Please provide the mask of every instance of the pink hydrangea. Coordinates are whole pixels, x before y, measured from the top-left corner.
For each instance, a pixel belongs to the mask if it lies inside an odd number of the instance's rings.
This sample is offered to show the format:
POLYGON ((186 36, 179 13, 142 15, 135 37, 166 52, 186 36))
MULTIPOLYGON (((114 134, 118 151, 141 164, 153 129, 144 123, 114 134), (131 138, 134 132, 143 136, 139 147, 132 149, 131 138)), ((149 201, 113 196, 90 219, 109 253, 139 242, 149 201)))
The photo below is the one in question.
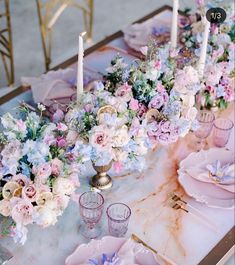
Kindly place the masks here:
POLYGON ((139 104, 138 100, 137 100, 133 98, 132 98, 129 103, 129 106, 131 110, 137 111, 139 108, 139 104))

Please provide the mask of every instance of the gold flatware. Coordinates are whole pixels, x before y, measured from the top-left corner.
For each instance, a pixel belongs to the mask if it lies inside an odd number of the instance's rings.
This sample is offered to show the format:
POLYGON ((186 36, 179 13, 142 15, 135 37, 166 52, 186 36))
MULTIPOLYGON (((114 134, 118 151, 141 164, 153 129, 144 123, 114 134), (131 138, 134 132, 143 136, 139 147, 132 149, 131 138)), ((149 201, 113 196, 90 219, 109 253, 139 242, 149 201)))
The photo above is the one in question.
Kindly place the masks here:
POLYGON ((179 196, 178 195, 173 193, 170 198, 172 201, 170 202, 171 208, 175 209, 176 210, 182 210, 185 212, 190 214, 206 224, 208 227, 217 232, 218 232, 218 230, 217 226, 213 223, 203 214, 197 209, 189 204, 185 201, 179 196))
POLYGON ((173 261, 169 259, 169 258, 164 255, 160 253, 156 250, 154 249, 146 243, 136 235, 134 234, 131 235, 132 240, 134 240, 136 242, 141 244, 146 248, 150 250, 161 258, 168 263, 165 264, 167 265, 178 265, 173 261))

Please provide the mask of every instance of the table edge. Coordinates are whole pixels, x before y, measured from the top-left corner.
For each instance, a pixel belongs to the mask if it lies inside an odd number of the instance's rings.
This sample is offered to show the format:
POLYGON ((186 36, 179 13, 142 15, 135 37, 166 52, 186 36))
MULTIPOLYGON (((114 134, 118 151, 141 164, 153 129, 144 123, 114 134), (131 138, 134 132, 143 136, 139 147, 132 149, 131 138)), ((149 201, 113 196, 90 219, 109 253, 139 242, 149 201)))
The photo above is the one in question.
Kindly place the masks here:
MULTIPOLYGON (((200 262, 198 265, 208 265, 217 264, 235 244, 235 225, 216 245, 200 262)), ((93 45, 84 51, 85 56, 86 56, 113 40, 122 36, 123 36, 123 32, 120 30, 113 34, 108 36, 104 39, 93 45)), ((1 105, 14 98, 24 92, 30 89, 29 87, 19 86, 18 88, 0 98, 0 105, 1 105)), ((168 5, 164 5, 156 10, 139 19, 132 23, 141 23, 166 10, 172 10, 172 7, 168 5)), ((75 55, 65 61, 50 69, 51 70, 57 70, 60 68, 65 68, 77 61, 77 55, 75 55)), ((184 12, 180 11, 181 15, 184 12)))

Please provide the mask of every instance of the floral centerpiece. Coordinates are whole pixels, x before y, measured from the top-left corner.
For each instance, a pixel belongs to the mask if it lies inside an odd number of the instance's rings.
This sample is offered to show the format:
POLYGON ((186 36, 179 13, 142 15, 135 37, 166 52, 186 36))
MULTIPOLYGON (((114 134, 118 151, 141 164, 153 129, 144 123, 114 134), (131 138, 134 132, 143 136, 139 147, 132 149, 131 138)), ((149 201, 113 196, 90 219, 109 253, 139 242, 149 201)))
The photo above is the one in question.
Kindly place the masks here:
POLYGON ((141 170, 144 166, 143 157, 147 152, 149 144, 145 126, 138 117, 136 112, 128 108, 128 103, 132 97, 132 94, 126 94, 126 98, 114 95, 110 92, 106 90, 101 82, 98 82, 93 92, 87 92, 82 94, 78 104, 72 104, 70 109, 66 115, 65 119, 71 131, 77 132, 79 136, 77 143, 83 151, 85 156, 89 157, 95 166, 101 166, 108 165, 112 160, 115 171, 119 172, 124 168, 136 168, 141 170))
POLYGON ((176 56, 178 56, 177 51, 171 49, 166 45, 158 50, 155 46, 149 48, 143 47, 142 51, 146 56, 146 60, 137 62, 130 67, 123 64, 123 59, 118 57, 111 62, 111 66, 107 70, 105 89, 115 95, 123 98, 127 101, 129 108, 140 121, 145 124, 148 136, 150 140, 153 144, 170 144, 178 140, 179 137, 184 137, 190 130, 195 128, 196 124, 195 119, 197 112, 195 106, 195 95, 200 89, 200 81, 197 71, 191 66, 186 66, 182 69, 178 69, 176 56))
MULTIPOLYGON (((58 120, 58 113, 53 117, 58 122, 51 122, 41 116, 45 106, 39 105, 40 115, 30 111, 26 108, 21 108, 20 114, 21 118, 16 119, 9 113, 4 114, 1 118, 2 131, 1 136, 0 190, 0 214, 6 217, 11 217, 15 224, 12 228, 11 233, 15 240, 23 244, 27 237, 27 225, 34 223, 40 226, 45 227, 53 225, 57 222, 57 217, 61 215, 68 204, 70 197, 79 185, 78 177, 79 165, 72 162, 68 163, 67 153, 68 143, 71 138, 66 125, 58 120)), ((71 147, 70 153, 76 148, 71 147)))
MULTIPOLYGON (((230 102, 234 100, 234 62, 235 64, 234 55, 235 27, 234 20, 234 6, 231 4, 226 4, 222 6, 219 6, 226 10, 227 18, 222 24, 211 24, 211 32, 207 46, 207 59, 203 77, 201 81, 202 85, 201 90, 197 99, 198 103, 201 108, 213 109, 214 110, 226 108, 230 102)), ((217 7, 209 3, 206 7, 203 1, 198 1, 198 8, 195 14, 190 14, 190 12, 186 12, 186 16, 181 19, 181 25, 180 23, 181 30, 180 39, 181 43, 193 53, 195 58, 200 57, 200 48, 202 43, 204 30, 204 23, 202 17, 205 17, 206 8, 217 7)))

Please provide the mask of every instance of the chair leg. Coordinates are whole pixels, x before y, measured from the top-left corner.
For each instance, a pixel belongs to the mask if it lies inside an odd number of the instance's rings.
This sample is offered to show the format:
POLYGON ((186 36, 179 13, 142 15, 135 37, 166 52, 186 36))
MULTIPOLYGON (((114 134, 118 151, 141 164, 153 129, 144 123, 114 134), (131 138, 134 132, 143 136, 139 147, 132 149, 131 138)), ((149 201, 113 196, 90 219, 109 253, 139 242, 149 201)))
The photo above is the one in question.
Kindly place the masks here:
POLYGON ((9 86, 13 86, 15 78, 14 73, 14 64, 13 49, 12 36, 11 21, 11 17, 9 4, 9 0, 4 0, 5 8, 5 13, 0 14, 0 18, 3 19, 4 16, 6 20, 6 28, 2 29, 0 29, 0 52, 3 64, 4 69, 6 74, 7 82, 9 86))

